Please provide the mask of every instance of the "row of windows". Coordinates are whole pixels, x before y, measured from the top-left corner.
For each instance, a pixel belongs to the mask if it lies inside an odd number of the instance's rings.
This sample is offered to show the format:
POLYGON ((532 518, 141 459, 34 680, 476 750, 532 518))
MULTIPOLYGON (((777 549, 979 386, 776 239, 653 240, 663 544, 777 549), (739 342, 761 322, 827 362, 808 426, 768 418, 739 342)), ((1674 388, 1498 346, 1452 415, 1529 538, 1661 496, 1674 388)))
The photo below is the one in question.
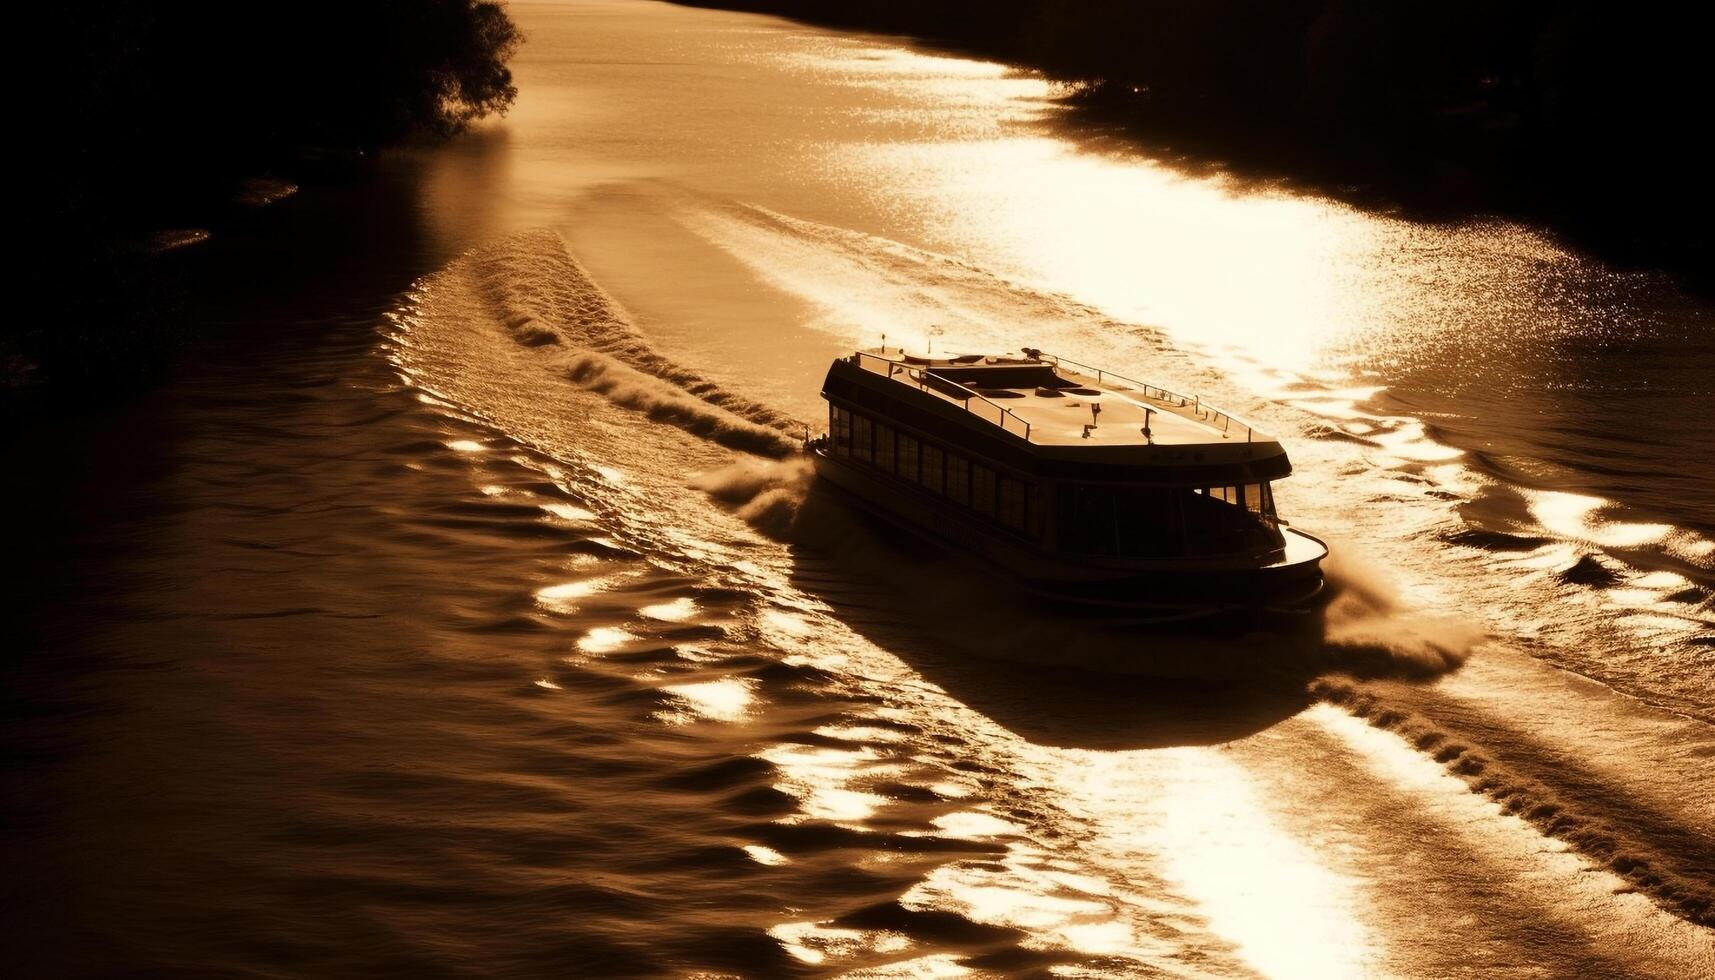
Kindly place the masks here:
POLYGON ((1025 486, 1021 481, 996 473, 993 469, 921 441, 912 436, 838 406, 830 406, 831 449, 834 455, 850 457, 941 495, 1007 527, 1023 532, 1034 526, 1025 486))
POLYGON ((1007 527, 1041 539, 1046 511, 1056 510, 1055 548, 1070 554, 1134 557, 1162 557, 1238 553, 1277 546, 1278 536, 1271 491, 1267 483, 1192 488, 1094 484, 1058 486, 1052 503, 1029 491, 1025 483, 841 407, 830 406, 831 453, 856 460, 945 497, 1007 527))
POLYGON ((1062 487, 1058 496, 1057 545, 1065 553, 1127 557, 1173 557, 1243 553, 1279 546, 1267 484, 1203 488, 1111 485, 1076 485, 1062 487))
POLYGON ((1233 486, 1220 486, 1196 489, 1196 493, 1210 497, 1238 507, 1243 508, 1271 523, 1275 522, 1275 512, 1270 485, 1266 483, 1258 483, 1233 486))

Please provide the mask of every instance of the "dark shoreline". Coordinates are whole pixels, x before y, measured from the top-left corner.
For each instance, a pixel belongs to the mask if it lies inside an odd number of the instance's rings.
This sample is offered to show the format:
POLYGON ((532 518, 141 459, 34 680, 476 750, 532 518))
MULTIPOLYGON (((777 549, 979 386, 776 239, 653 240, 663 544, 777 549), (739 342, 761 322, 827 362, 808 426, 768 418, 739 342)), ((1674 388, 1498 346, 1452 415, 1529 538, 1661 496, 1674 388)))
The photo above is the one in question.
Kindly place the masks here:
POLYGON ((457 135, 477 120, 505 112, 517 94, 507 62, 524 38, 497 0, 420 0, 356 5, 308 0, 283 17, 273 9, 207 2, 163 4, 134 0, 96 0, 87 4, 41 6, 24 12, 24 38, 53 45, 58 54, 43 97, 25 100, 20 112, 24 258, 21 277, 40 312, 10 319, 0 330, 0 430, 32 417, 73 412, 155 384, 190 338, 189 311, 222 284, 204 238, 247 233, 256 213, 276 211, 297 184, 341 185, 374 173, 377 152, 457 135))
POLYGON ((1715 297, 1715 272, 1701 219, 1709 210, 1709 195, 1690 157, 1678 152, 1669 123, 1695 103, 1693 91, 1681 92, 1678 103, 1640 105, 1624 133, 1576 133, 1592 147, 1576 166, 1566 163, 1564 134, 1547 136, 1525 125, 1502 97, 1448 104, 1397 125, 1311 114, 1289 99, 1258 105, 1224 92, 1158 90, 1093 55, 1081 61, 1077 50, 1050 55, 1042 40, 1019 31, 1028 25, 1005 23, 1006 3, 999 18, 966 11, 955 0, 925 0, 921 4, 885 3, 856 9, 811 0, 670 0, 682 5, 774 15, 817 26, 890 34, 933 52, 1003 61, 1067 85, 1059 101, 1070 110, 1048 125, 1086 145, 1124 145, 1191 173, 1217 172, 1242 183, 1286 187, 1331 198, 1371 211, 1432 223, 1495 219, 1530 222, 1575 249, 1622 268, 1668 274, 1690 293, 1715 297), (1654 122, 1663 142, 1658 146, 1619 146, 1620 139, 1654 122))
POLYGON ((106 410, 159 384, 210 329, 209 310, 216 296, 233 285, 222 277, 255 238, 279 238, 294 208, 319 206, 319 199, 369 188, 377 191, 388 178, 376 153, 352 150, 339 153, 336 164, 325 160, 277 167, 250 177, 226 176, 178 187, 146 209, 119 216, 106 225, 75 221, 51 233, 53 262, 44 262, 32 288, 64 299, 64 319, 48 316, 0 331, 0 436, 43 419, 106 410))

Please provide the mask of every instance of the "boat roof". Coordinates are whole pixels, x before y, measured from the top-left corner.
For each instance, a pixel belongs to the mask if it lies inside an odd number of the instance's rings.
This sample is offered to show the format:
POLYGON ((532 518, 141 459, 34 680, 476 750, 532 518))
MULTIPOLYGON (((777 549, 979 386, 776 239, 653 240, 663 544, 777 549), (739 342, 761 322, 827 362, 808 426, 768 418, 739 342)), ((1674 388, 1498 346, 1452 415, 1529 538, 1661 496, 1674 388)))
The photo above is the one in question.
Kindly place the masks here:
POLYGON ((1242 421, 1198 398, 1032 349, 995 355, 975 354, 914 355, 892 348, 857 352, 852 357, 864 370, 956 405, 1034 445, 1094 450, 1100 447, 1213 447, 1276 442, 1242 421))

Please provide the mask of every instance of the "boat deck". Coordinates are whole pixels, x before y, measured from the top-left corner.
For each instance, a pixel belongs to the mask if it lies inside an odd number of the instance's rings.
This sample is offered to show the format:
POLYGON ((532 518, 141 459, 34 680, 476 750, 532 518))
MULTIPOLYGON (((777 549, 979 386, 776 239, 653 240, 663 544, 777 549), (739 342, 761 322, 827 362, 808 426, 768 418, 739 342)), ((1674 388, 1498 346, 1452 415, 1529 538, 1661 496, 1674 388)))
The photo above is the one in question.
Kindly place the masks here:
POLYGON ((1049 355, 1008 354, 996 357, 910 357, 890 350, 887 354, 857 352, 858 363, 867 370, 957 404, 1029 442, 1047 446, 1197 446, 1268 439, 1231 416, 1194 398, 1049 355))

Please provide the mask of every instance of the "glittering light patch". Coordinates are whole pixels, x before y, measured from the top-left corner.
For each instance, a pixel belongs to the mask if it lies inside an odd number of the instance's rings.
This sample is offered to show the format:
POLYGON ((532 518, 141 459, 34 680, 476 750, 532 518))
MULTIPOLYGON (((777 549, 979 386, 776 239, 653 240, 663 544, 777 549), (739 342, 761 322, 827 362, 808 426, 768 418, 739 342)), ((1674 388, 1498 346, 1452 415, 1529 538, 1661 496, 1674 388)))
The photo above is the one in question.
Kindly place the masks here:
POLYGON ((550 502, 539 505, 543 511, 552 516, 569 522, 581 522, 590 520, 595 517, 594 513, 586 509, 571 504, 558 502, 550 502))
POLYGON ((761 845, 746 845, 742 848, 750 858, 760 864, 767 866, 778 866, 788 863, 788 859, 777 851, 771 848, 761 845))
POLYGON ((638 610, 639 615, 651 619, 670 622, 682 622, 695 615, 698 608, 695 600, 688 597, 682 597, 669 602, 647 605, 638 610))
POLYGON ((1403 459, 1421 462, 1438 462, 1456 458, 1465 455, 1462 450, 1436 442, 1429 436, 1423 423, 1415 420, 1398 419, 1398 427, 1390 431, 1373 433, 1370 437, 1389 454, 1403 459))
POLYGON ((1622 588, 1609 588, 1604 596, 1610 604, 1617 606, 1631 608, 1639 608, 1653 606, 1661 600, 1661 595, 1655 590, 1639 588, 1622 588))
POLYGON ((486 451, 486 447, 482 443, 472 440, 455 440, 444 443, 447 447, 461 453, 478 453, 486 451))
POLYGON ((698 716, 712 720, 732 722, 741 720, 748 715, 753 696, 754 680, 736 678, 728 678, 714 681, 664 686, 663 690, 682 700, 698 716))
POLYGON ((1655 571, 1638 576, 1632 580, 1632 584, 1641 588, 1661 590, 1676 590, 1685 588, 1691 583, 1683 576, 1670 571, 1655 571))
POLYGON ((1534 514, 1543 527, 1563 536, 1591 542, 1608 547, 1634 547, 1659 541, 1674 530, 1669 524, 1608 521, 1601 517, 1600 510, 1609 503, 1604 498, 1556 491, 1526 491, 1534 514))
POLYGON ((695 663, 713 663, 725 659, 720 653, 697 644, 683 644, 675 647, 675 655, 681 659, 695 663))
POLYGON ((830 725, 822 725, 814 730, 815 734, 843 741, 858 742, 900 742, 906 740, 906 734, 893 729, 858 725, 830 725))
POLYGON ((1065 791, 1085 805, 1109 807, 1125 813, 1113 846, 1155 853, 1170 885, 1197 904, 1212 929, 1232 942, 1241 959, 1268 976, 1326 978, 1364 975, 1374 951, 1357 909, 1356 884, 1326 864, 1325 856, 1277 826, 1259 798, 1256 778, 1218 750, 1190 746, 1140 752, 1075 752, 1076 765, 1065 768, 1065 791), (1148 792, 1116 793, 1113 788, 1146 786, 1148 792))
POLYGON ((894 767, 878 763, 876 752, 868 747, 852 750, 786 745, 780 745, 763 752, 760 757, 778 766, 785 778, 775 787, 799 799, 802 818, 833 821, 848 826, 857 826, 889 801, 883 796, 849 788, 845 785, 861 772, 872 773, 891 771, 894 767))
POLYGON ((798 637, 808 636, 815 628, 799 614, 775 608, 763 610, 759 616, 762 624, 791 636, 798 637))
POLYGON ((767 931, 788 953, 803 962, 810 964, 821 964, 830 956, 848 955, 864 948, 862 930, 832 927, 813 922, 780 923, 767 931))
POLYGON ((974 811, 961 811, 938 816, 932 822, 944 835, 964 839, 979 839, 1023 832, 1020 826, 990 814, 974 811))
POLYGON ((597 627, 589 630, 577 642, 577 649, 587 653, 603 653, 612 651, 635 639, 635 635, 621 628, 615 627, 597 627))
MULTIPOLYGON (((933 980, 937 978, 970 976, 973 971, 959 963, 957 954, 942 953, 924 956, 880 966, 852 971, 842 975, 856 980, 933 980)), ((890 935, 876 941, 873 948, 879 953, 893 952, 907 947, 910 941, 902 936, 890 935)), ((1056 972, 1051 968, 1050 973, 1056 972)))
MULTIPOLYGON (((790 954, 804 963, 819 965, 831 959, 848 958, 858 954, 889 954, 902 952, 910 948, 912 942, 909 937, 891 930, 867 930, 836 926, 823 922, 787 922, 771 927, 767 932, 790 954)), ((966 972, 950 957, 931 956, 841 973, 845 977, 895 977, 906 978, 956 976, 966 972)))
POLYGON ((534 595, 539 606, 552 612, 564 614, 576 612, 579 606, 579 601, 612 587, 614 579, 607 575, 570 582, 562 583, 540 589, 534 595))
POLYGON ((551 680, 544 678, 538 678, 533 682, 535 686, 543 689, 552 690, 560 690, 561 686, 551 680))
POLYGON ((1062 931, 1069 925, 1085 924, 1080 917, 1107 919, 1111 909, 1107 903, 1049 894, 1033 888, 993 884, 975 884, 963 882, 952 888, 953 895, 965 909, 965 914, 979 922, 1002 924, 1033 931, 1062 931))
POLYGON ((1128 951, 1134 945, 1134 932, 1126 923, 1118 921, 1084 922, 1061 925, 1058 930, 1071 947, 1087 954, 1116 954, 1128 951))
POLYGON ((991 862, 967 862, 941 866, 900 899, 907 908, 951 911, 979 923, 1024 930, 1033 935, 1024 944, 1032 948, 1067 948, 1094 955, 1124 955, 1135 959, 1149 943, 1144 942, 1118 903, 1107 897, 1094 897, 1088 892, 1068 888, 1043 871, 1040 851, 1013 843, 998 868, 991 862))
POLYGON ((827 787, 813 787, 808 795, 801 798, 801 803, 804 813, 810 818, 830 821, 847 825, 854 825, 869 818, 881 807, 887 803, 887 799, 880 795, 861 791, 827 787))

